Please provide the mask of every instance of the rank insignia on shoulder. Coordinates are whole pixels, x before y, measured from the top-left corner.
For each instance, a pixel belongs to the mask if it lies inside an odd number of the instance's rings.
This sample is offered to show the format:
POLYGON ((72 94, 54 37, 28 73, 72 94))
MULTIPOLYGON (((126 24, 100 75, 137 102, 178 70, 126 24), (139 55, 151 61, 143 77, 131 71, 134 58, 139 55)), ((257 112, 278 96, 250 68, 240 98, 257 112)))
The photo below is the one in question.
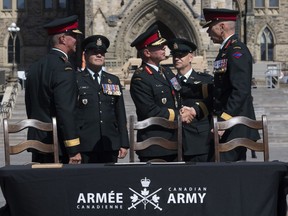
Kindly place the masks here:
POLYGON ((134 71, 135 74, 139 74, 143 72, 143 67, 138 67, 140 68, 136 69, 135 73, 134 71))
POLYGON ((243 54, 239 52, 236 52, 231 55, 237 59, 239 59, 243 54))
POLYGON ((72 71, 73 70, 72 67, 68 67, 70 66, 64 68, 66 69, 63 70, 68 71, 72 71))
POLYGON ((68 62, 68 58, 63 56, 59 57, 65 62, 68 62))
POLYGON ((111 84, 112 84, 112 82, 109 78, 108 80, 108 83, 111 84))
POLYGON ((239 46, 235 46, 235 47, 232 48, 234 49, 243 49, 239 46))

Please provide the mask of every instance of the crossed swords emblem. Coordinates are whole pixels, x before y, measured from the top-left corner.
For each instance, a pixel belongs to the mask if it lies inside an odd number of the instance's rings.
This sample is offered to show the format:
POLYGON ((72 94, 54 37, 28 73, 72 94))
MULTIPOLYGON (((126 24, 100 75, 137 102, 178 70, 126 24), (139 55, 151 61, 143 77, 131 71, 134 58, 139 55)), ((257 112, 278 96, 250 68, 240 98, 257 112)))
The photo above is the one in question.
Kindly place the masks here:
POLYGON ((148 196, 149 192, 146 188, 140 192, 143 194, 141 194, 137 192, 131 188, 128 189, 134 193, 134 195, 130 197, 132 200, 132 205, 127 209, 129 210, 133 208, 137 209, 135 207, 141 203, 145 204, 144 205, 144 209, 146 209, 146 205, 149 203, 154 206, 154 209, 158 209, 161 211, 163 210, 161 209, 163 208, 159 207, 158 199, 160 198, 155 194, 161 190, 163 189, 161 188, 160 188, 154 192, 149 195, 148 196), (152 199, 148 199, 152 196, 153 196, 152 199), (139 198, 140 196, 140 200, 139 198))

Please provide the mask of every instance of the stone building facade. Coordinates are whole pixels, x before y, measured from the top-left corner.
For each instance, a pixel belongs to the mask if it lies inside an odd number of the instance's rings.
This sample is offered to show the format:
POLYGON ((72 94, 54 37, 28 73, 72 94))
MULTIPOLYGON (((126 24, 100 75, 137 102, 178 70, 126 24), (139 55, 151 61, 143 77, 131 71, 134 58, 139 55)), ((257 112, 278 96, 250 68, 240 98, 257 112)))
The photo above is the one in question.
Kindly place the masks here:
MULTIPOLYGON (((285 72, 287 59, 286 50, 288 50, 288 25, 286 21, 288 17, 288 0, 282 0, 80 0, 2 0, 0 4, 0 70, 6 70, 9 75, 13 63, 11 58, 12 40, 7 28, 14 21, 20 28, 17 37, 15 50, 16 54, 16 65, 19 70, 27 70, 30 64, 45 54, 49 46, 48 37, 42 25, 54 18, 77 14, 80 22, 80 28, 84 33, 83 38, 94 34, 102 34, 107 36, 111 43, 106 56, 106 68, 110 71, 122 76, 124 72, 122 67, 131 58, 137 58, 137 53, 135 48, 130 47, 130 43, 141 33, 154 24, 158 24, 163 36, 167 38, 178 37, 185 38, 195 42, 199 46, 196 55, 203 58, 204 62, 201 69, 211 71, 213 61, 218 51, 219 45, 214 45, 201 25, 203 21, 202 11, 204 7, 236 9, 240 11, 237 31, 241 38, 248 46, 254 58, 256 64, 268 65, 275 64, 285 72)), ((79 68, 81 65, 81 50, 80 45, 74 62, 79 68)))

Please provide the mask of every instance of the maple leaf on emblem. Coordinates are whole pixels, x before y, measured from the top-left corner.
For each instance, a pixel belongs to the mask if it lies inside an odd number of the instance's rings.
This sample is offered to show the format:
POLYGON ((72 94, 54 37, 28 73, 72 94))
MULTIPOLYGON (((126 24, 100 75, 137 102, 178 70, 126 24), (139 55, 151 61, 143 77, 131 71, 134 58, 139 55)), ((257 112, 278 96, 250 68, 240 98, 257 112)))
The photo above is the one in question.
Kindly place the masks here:
POLYGON ((155 194, 152 198, 152 200, 156 203, 158 203, 160 198, 160 197, 155 194))
POLYGON ((136 202, 138 199, 138 197, 135 193, 132 197, 131 195, 130 197, 132 201, 132 202, 136 202))

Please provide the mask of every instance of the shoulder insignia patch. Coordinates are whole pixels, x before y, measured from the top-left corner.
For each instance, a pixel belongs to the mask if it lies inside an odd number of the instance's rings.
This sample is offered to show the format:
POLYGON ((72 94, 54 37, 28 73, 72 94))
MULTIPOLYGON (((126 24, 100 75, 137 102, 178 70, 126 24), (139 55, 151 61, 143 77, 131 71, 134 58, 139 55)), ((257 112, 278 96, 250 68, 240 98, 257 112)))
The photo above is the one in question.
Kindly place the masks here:
POLYGON ((237 42, 238 40, 237 39, 233 39, 231 42, 232 44, 237 42))
POLYGON ((235 46, 235 47, 232 48, 234 49, 243 49, 239 46, 235 46))
POLYGON ((242 53, 238 52, 236 52, 232 54, 232 56, 238 59, 242 56, 242 53))

